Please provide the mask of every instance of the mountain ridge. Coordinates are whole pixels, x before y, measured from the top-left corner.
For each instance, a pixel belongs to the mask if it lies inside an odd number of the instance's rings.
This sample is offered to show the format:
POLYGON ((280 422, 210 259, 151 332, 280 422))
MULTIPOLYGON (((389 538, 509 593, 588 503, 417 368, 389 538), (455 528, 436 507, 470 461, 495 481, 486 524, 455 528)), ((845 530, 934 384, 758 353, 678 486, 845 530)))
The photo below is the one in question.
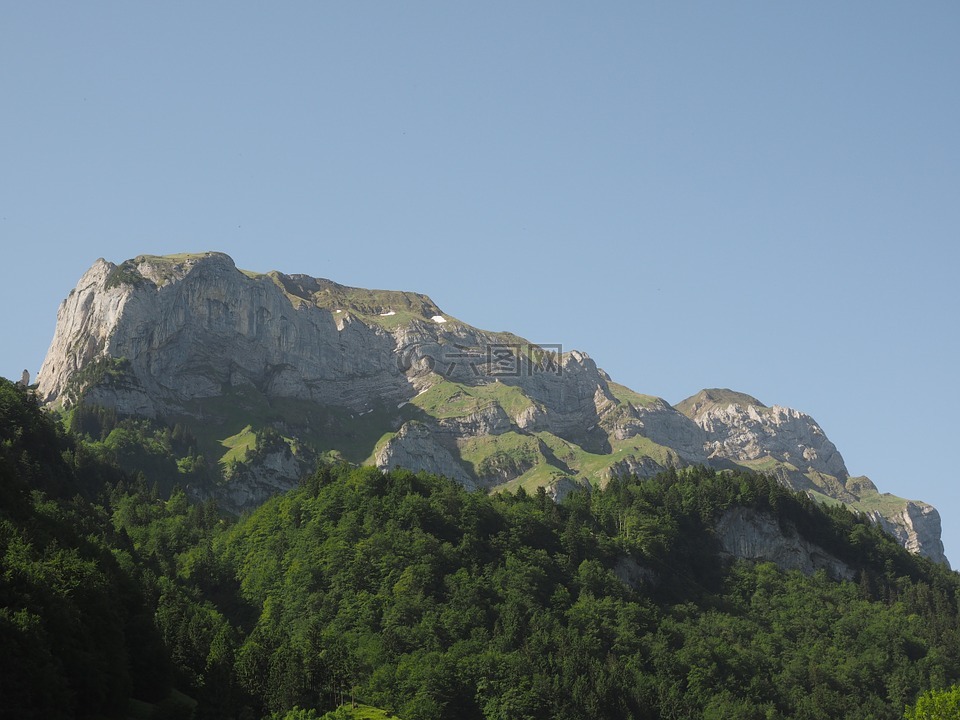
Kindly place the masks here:
POLYGON ((554 496, 579 483, 602 484, 618 474, 649 476, 666 468, 702 464, 770 472, 781 482, 821 500, 842 502, 869 514, 910 549, 944 563, 938 512, 926 503, 881 495, 868 479, 852 483, 842 457, 814 420, 798 410, 765 405, 752 396, 724 389, 704 390, 675 405, 616 383, 584 352, 536 345, 514 335, 480 330, 442 311, 426 294, 364 289, 306 275, 241 271, 227 254, 210 252, 159 257, 142 255, 117 265, 98 259, 59 308, 56 332, 37 380, 43 402, 68 411, 80 404, 112 408, 122 416, 150 418, 190 426, 205 454, 224 468, 222 481, 191 488, 199 496, 217 496, 235 510, 250 507, 296 482, 296 477, 326 455, 389 469, 396 465, 448 475, 469 487, 504 489, 546 487, 554 496), (224 467, 224 442, 247 429, 251 436, 276 431, 285 441, 251 458, 234 451, 231 468, 224 467))

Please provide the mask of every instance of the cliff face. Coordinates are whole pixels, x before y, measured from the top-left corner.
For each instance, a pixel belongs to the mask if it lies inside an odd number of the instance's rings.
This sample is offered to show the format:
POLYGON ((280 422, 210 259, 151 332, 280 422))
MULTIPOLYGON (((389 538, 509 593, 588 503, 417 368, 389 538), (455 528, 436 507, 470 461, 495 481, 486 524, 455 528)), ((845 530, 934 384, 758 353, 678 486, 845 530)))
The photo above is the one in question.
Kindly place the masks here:
MULTIPOLYGON (((53 341, 38 377, 39 394, 50 406, 69 407, 79 402, 113 408, 121 415, 182 423, 195 431, 207 459, 226 458, 228 439, 244 432, 277 431, 293 450, 232 463, 229 479, 214 487, 194 488, 199 495, 217 495, 227 507, 239 509, 261 503, 269 494, 292 486, 321 454, 386 468, 397 465, 444 474, 472 488, 547 487, 554 496, 625 472, 647 477, 665 468, 707 463, 722 467, 740 466, 771 472, 787 485, 853 504, 879 496, 869 479, 850 479, 840 454, 811 417, 790 408, 768 407, 746 395, 718 390, 704 391, 674 407, 660 398, 640 394, 613 382, 585 353, 536 346, 508 333, 486 333, 442 312, 428 297, 414 293, 357 289, 309 276, 241 272, 225 254, 209 253, 162 257, 144 256, 116 265, 99 259, 62 303, 53 341)), ((885 496, 875 518, 911 549, 943 561, 937 511, 928 505, 885 496)))
POLYGON ((740 393, 714 390, 706 390, 680 404, 684 411, 705 433, 705 448, 711 458, 724 458, 737 462, 747 462, 771 458, 781 463, 789 464, 802 472, 816 472, 843 478, 849 476, 843 460, 835 445, 828 440, 820 427, 809 415, 793 409, 777 406, 767 407, 754 398, 740 393))
POLYGON ((270 276, 249 276, 238 271, 229 257, 213 253, 176 262, 146 258, 121 268, 99 260, 60 307, 56 334, 39 376, 39 392, 48 402, 71 401, 71 382, 80 370, 122 357, 128 364, 119 381, 108 385, 93 383, 87 399, 113 406, 120 412, 149 416, 182 412, 193 401, 219 396, 231 388, 255 387, 272 397, 298 398, 360 410, 364 400, 372 396, 395 402, 411 394, 411 381, 398 369, 394 355, 398 340, 392 334, 355 320, 351 313, 333 313, 289 294, 270 276))
POLYGON ((716 531, 723 552, 734 557, 774 563, 783 570, 798 570, 810 576, 819 570, 824 570, 833 578, 839 580, 852 580, 855 576, 854 570, 845 563, 803 537, 792 527, 782 528, 775 517, 746 508, 736 507, 725 512, 718 521, 716 531))
POLYGON ((907 501, 902 508, 888 513, 886 517, 878 510, 869 510, 868 515, 886 531, 894 536, 910 551, 924 555, 938 562, 949 564, 944 552, 941 536, 941 519, 937 509, 928 504, 915 501, 907 501))

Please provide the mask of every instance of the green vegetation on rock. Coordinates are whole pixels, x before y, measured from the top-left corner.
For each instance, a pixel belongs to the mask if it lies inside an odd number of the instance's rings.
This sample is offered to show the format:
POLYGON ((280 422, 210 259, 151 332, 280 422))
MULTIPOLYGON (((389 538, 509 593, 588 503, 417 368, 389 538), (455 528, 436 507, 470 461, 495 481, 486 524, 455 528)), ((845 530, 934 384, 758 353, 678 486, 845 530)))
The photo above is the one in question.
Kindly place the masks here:
POLYGON ((497 435, 486 435, 469 438, 461 447, 461 456, 466 463, 472 467, 474 476, 488 478, 505 477, 509 478, 523 474, 535 466, 547 461, 541 450, 539 439, 534 436, 512 432, 497 435))
POLYGON ((106 356, 99 356, 71 375, 64 392, 64 398, 68 405, 74 405, 82 400, 85 391, 91 386, 102 384, 110 385, 123 383, 129 379, 130 365, 129 360, 123 357, 117 358, 106 356))
POLYGON ((608 385, 613 396, 623 403, 628 403, 638 408, 646 408, 655 407, 661 404, 666 404, 663 400, 654 396, 638 393, 616 382, 609 381, 608 385))
POLYGON ((128 260, 112 269, 107 277, 104 288, 109 289, 125 285, 135 286, 146 281, 136 268, 137 264, 135 260, 128 260))
POLYGON ((227 465, 234 462, 242 462, 246 460, 249 453, 255 449, 257 438, 256 433, 248 423, 239 433, 224 439, 221 443, 228 450, 220 457, 220 464, 227 465))
POLYGON ((442 379, 411 400, 411 404, 421 409, 433 418, 442 419, 464 417, 494 406, 502 407, 509 417, 514 418, 534 404, 523 392, 521 388, 498 381, 469 385, 442 379))

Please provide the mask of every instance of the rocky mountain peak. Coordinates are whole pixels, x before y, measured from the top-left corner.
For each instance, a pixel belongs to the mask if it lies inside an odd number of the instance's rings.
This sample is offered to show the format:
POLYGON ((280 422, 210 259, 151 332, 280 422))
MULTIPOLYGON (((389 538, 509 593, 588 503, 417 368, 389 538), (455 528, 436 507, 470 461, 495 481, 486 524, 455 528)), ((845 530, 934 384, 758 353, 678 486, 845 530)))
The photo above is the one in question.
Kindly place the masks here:
POLYGON ((833 476, 842 480, 849 476, 842 456, 817 423, 807 414, 793 409, 776 405, 768 407, 752 396, 725 389, 703 390, 678 404, 677 408, 696 423, 705 433, 705 447, 710 458, 724 458, 737 462, 748 462, 772 459, 801 474, 820 473, 833 476))
POLYGON ((730 405, 738 405, 744 407, 766 408, 766 406, 754 397, 747 394, 723 388, 712 388, 702 390, 690 397, 682 401, 675 406, 680 412, 694 420, 699 416, 721 407, 726 407, 730 405))

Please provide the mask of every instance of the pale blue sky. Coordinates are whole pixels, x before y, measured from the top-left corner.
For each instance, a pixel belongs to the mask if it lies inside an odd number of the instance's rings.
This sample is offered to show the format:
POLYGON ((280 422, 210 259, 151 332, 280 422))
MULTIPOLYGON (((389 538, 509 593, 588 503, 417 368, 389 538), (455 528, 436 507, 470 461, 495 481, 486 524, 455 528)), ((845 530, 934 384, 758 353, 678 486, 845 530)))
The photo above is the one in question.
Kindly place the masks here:
POLYGON ((352 285, 422 291, 465 322, 587 351, 619 382, 676 402, 704 387, 729 387, 812 413, 843 454, 852 473, 869 475, 885 491, 930 501, 941 510, 948 556, 960 564, 960 512, 956 433, 960 230, 960 6, 952 2, 747 3, 143 2, 5 3, 0 7, 0 303, 0 374, 36 373, 53 332, 57 305, 97 256, 117 262, 139 254, 221 249, 247 269, 310 273, 352 285))

